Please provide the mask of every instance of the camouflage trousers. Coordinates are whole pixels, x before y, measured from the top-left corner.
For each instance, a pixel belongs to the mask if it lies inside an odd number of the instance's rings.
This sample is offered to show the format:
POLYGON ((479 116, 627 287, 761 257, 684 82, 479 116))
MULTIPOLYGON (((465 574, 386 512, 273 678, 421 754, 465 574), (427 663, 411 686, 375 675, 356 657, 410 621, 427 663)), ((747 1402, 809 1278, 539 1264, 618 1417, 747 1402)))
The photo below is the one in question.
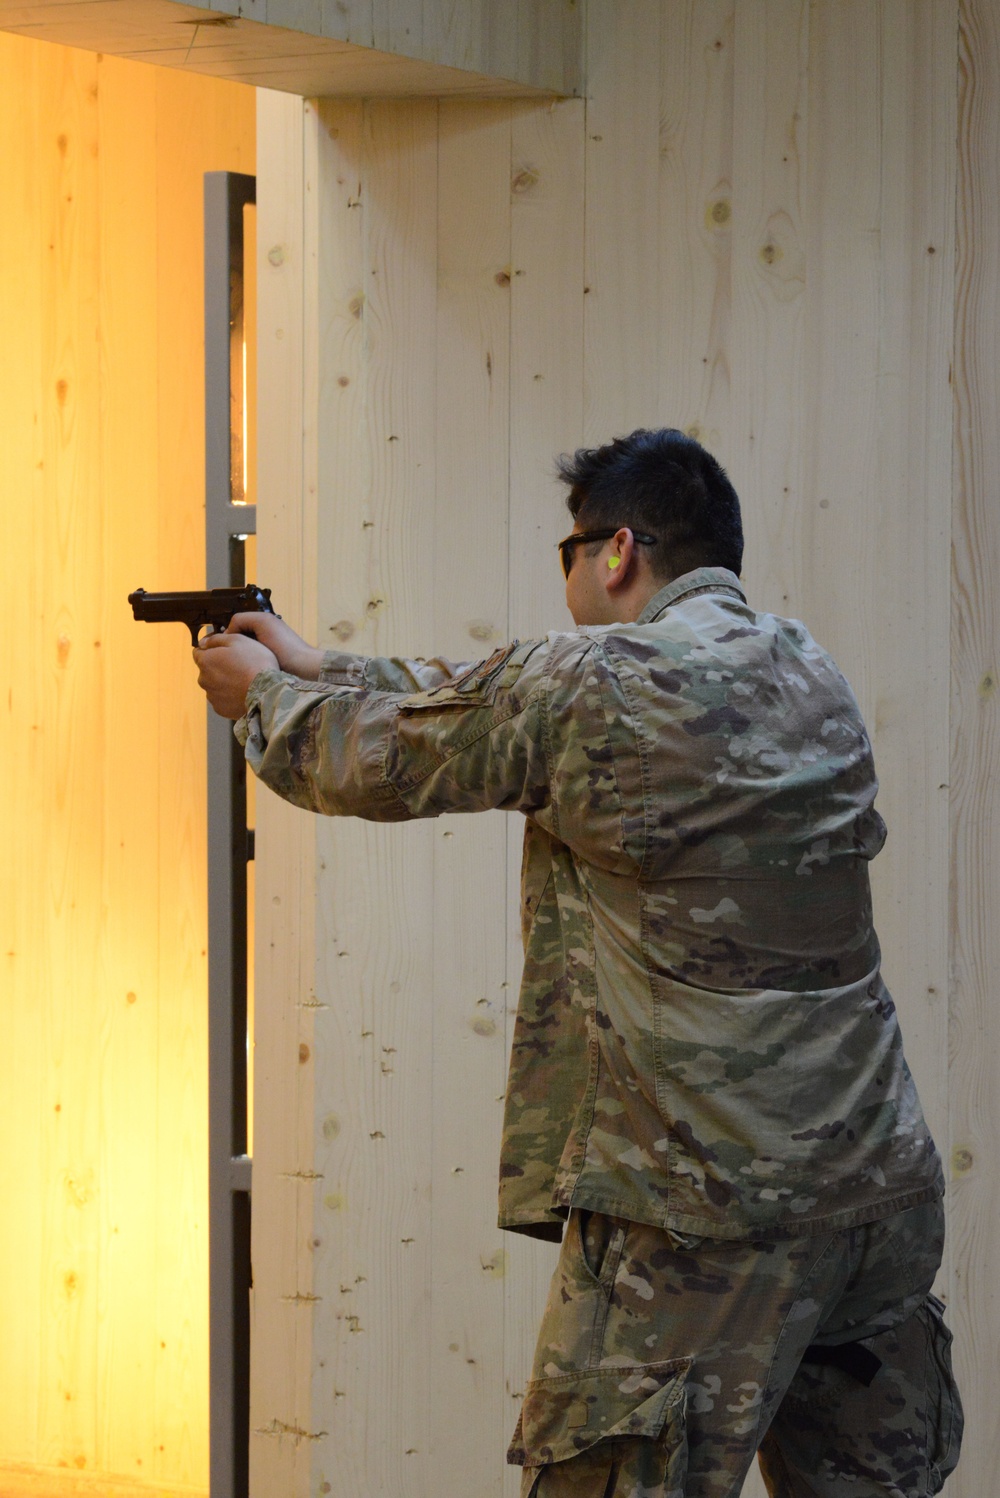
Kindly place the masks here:
POLYGON ((541 1326, 533 1371, 507 1460, 523 1465, 522 1498, 737 1498, 756 1452, 771 1498, 918 1498, 937 1493, 957 1461, 963 1421, 940 1304, 929 1292, 943 1248, 943 1211, 936 1201, 861 1227, 813 1237, 758 1243, 678 1238, 654 1226, 573 1210, 541 1326))

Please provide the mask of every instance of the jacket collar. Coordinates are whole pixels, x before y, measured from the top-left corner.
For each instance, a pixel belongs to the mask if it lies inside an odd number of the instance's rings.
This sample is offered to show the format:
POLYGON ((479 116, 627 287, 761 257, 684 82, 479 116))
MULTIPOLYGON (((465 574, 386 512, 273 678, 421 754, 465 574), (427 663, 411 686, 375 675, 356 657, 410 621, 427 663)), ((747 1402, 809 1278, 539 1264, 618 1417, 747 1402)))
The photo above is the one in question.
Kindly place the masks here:
POLYGON ((736 575, 727 569, 715 567, 703 567, 687 573, 675 579, 657 592, 649 601, 635 622, 639 624, 654 622, 672 605, 695 594, 719 592, 735 596, 745 603, 746 596, 736 575))

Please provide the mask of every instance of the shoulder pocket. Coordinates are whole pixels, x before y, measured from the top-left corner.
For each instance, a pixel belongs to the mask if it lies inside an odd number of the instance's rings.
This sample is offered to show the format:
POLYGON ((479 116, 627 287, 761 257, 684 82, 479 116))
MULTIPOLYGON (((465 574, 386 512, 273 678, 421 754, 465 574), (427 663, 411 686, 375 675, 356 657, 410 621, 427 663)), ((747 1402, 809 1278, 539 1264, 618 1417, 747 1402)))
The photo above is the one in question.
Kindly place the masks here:
POLYGON ((402 713, 443 710, 452 707, 465 707, 487 705, 493 701, 501 687, 512 685, 520 673, 521 662, 512 659, 519 650, 519 641, 500 648, 485 660, 475 663, 457 676, 439 686, 403 698, 398 705, 402 713))

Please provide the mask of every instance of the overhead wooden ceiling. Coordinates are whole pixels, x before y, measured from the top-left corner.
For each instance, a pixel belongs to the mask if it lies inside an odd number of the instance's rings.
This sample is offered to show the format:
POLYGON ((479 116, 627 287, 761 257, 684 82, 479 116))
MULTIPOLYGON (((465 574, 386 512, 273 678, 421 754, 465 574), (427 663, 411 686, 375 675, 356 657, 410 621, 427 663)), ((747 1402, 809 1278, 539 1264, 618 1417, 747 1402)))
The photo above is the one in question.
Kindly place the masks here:
POLYGON ((531 97, 577 93, 580 85, 581 7, 576 0, 535 0, 535 5, 468 0, 457 6, 446 0, 309 0, 229 0, 201 9, 172 0, 0 0, 0 30, 160 65, 184 69, 307 96, 374 96, 531 97))

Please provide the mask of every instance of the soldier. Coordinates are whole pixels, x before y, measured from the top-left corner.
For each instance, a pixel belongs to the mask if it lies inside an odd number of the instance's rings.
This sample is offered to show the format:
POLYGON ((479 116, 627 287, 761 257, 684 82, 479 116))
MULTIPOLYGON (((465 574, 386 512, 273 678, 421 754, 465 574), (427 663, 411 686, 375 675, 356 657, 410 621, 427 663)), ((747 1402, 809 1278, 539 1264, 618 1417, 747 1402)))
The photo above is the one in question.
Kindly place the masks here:
POLYGON ((245 614, 194 652, 210 703, 236 723, 249 765, 281 797, 316 812, 391 821, 499 807, 526 815, 522 897, 525 967, 510 1064, 500 1176, 500 1226, 563 1241, 510 1459, 524 1467, 522 1498, 735 1498, 757 1451, 770 1493, 786 1498, 915 1498, 938 1492, 957 1461, 962 1422, 940 1303, 929 1293, 943 1250, 942 1169, 909 1073, 872 923, 868 864, 885 842, 870 743, 849 684, 800 623, 753 611, 739 582, 743 541, 738 497, 715 459, 679 431, 642 431, 560 461, 575 528, 559 546, 575 630, 508 646, 474 665, 364 658, 311 648, 277 618, 245 614))

